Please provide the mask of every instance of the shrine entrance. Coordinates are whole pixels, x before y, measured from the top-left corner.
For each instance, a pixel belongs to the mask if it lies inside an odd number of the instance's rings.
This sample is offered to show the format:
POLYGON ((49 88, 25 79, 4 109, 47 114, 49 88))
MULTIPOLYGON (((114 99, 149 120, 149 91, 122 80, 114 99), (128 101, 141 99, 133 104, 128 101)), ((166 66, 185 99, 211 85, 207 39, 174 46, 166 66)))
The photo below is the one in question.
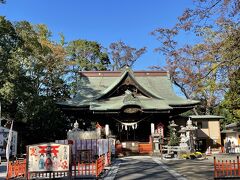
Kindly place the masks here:
POLYGON ((162 137, 166 136, 168 131, 166 128, 168 127, 170 121, 168 116, 163 114, 138 114, 134 116, 132 113, 131 116, 123 115, 117 115, 119 116, 109 115, 108 115, 102 118, 107 120, 103 121, 99 121, 100 124, 104 126, 106 124, 108 124, 110 128, 111 132, 111 133, 115 135, 117 140, 121 142, 126 141, 148 142, 149 142, 149 138, 153 133, 157 134, 161 134, 162 137), (152 130, 151 124, 154 124, 154 130, 152 130))

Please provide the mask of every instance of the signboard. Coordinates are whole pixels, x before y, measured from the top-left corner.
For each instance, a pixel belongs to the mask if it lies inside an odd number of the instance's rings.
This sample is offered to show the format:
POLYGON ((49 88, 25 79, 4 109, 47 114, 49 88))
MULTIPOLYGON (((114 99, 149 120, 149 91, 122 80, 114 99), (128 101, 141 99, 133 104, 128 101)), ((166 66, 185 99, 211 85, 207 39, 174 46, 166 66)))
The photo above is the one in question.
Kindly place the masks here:
MULTIPOLYGON (((8 139, 9 129, 4 127, 2 127, 0 126, 0 156, 4 156, 5 158, 6 154, 6 147, 8 139)), ((10 157, 11 155, 16 156, 17 154, 17 133, 16 131, 12 131, 12 138, 10 150, 10 157)))
POLYGON ((54 171, 67 171, 69 170, 70 156, 70 145, 59 144, 53 143, 44 143, 46 144, 42 144, 30 145, 28 147, 28 172, 35 172, 54 171))
POLYGON ((160 135, 163 139, 164 135, 164 125, 161 123, 160 122, 157 126, 157 129, 156 130, 159 135, 160 133, 160 135))

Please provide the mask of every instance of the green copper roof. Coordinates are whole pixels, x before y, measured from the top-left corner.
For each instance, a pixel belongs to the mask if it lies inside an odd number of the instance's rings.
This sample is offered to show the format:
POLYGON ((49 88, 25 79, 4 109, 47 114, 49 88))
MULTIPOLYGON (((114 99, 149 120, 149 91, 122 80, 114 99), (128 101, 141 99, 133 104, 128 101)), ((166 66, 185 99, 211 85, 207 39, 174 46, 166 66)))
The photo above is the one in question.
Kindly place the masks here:
POLYGON ((127 77, 125 76, 129 76, 131 79, 135 84, 137 88, 141 90, 147 95, 151 97, 153 97, 159 99, 164 99, 162 98, 157 94, 155 94, 155 92, 150 89, 145 89, 145 87, 136 80, 136 76, 135 78, 134 75, 131 69, 127 68, 122 74, 121 77, 117 78, 107 89, 103 90, 99 96, 96 96, 96 99, 99 99, 105 95, 111 92, 112 89, 121 84, 121 81, 125 78, 127 77))
POLYGON ((171 81, 168 75, 165 73, 167 75, 149 75, 146 72, 145 75, 135 75, 131 69, 127 68, 121 74, 112 76, 111 75, 105 76, 105 74, 112 72, 106 72, 102 73, 94 72, 93 71, 94 75, 86 74, 79 77, 78 87, 78 91, 77 95, 72 99, 64 102, 60 102, 57 104, 72 107, 89 107, 90 110, 115 110, 120 109, 124 106, 123 102, 124 94, 116 97, 112 97, 112 93, 120 87, 124 80, 127 78, 131 79, 135 86, 142 94, 141 96, 138 96, 139 101, 134 103, 143 109, 151 109, 166 110, 172 109, 176 106, 177 107, 182 106, 186 107, 189 106, 193 106, 199 103, 198 101, 190 100, 185 99, 177 96, 173 90, 171 81))
POLYGON ((119 97, 114 97, 106 99, 99 101, 94 101, 90 103, 90 110, 100 111, 109 110, 118 110, 124 108, 124 106, 133 105, 139 106, 142 110, 160 110, 158 109, 165 110, 169 110, 173 108, 167 105, 164 100, 160 100, 152 98, 148 98, 143 96, 139 96, 137 97, 138 101, 131 101, 127 103, 125 102, 124 101, 125 96, 117 96, 119 97))

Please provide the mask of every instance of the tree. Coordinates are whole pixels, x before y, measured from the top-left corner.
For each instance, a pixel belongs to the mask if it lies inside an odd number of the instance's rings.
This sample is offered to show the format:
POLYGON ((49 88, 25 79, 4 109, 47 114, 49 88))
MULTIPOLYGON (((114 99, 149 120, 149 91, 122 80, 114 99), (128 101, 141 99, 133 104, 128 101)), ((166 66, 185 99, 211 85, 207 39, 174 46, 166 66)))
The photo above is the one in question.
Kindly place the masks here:
POLYGON ((238 68, 239 60, 239 46, 236 45, 239 43, 238 33, 239 35, 239 26, 237 22, 239 11, 239 2, 235 0, 225 1, 221 0, 207 1, 195 1, 197 4, 194 9, 186 9, 183 14, 177 19, 179 20, 173 28, 159 28, 152 32, 160 42, 160 47, 155 50, 162 53, 166 56, 167 64, 166 69, 169 71, 174 83, 180 88, 187 98, 199 98, 202 102, 202 114, 209 114, 214 112, 214 110, 219 104, 228 87, 231 74, 238 68), (180 45, 175 38, 189 31, 195 34, 199 43, 193 44, 180 45))
POLYGON ((194 30, 197 34, 199 29, 203 27, 212 27, 217 28, 218 24, 225 23, 227 24, 233 22, 238 22, 239 20, 240 4, 239 0, 213 0, 209 1, 205 0, 195 0, 197 1, 193 1, 195 6, 191 9, 187 8, 179 18, 178 16, 178 22, 175 27, 186 31, 193 30, 194 30))
MULTIPOLYGON (((69 97, 68 93, 68 89, 64 81, 65 67, 65 50, 59 43, 50 41, 51 33, 46 26, 41 24, 34 26, 27 22, 23 21, 15 23, 17 35, 24 41, 23 46, 16 54, 15 59, 18 60, 21 65, 21 70, 25 73, 25 77, 29 79, 31 83, 27 83, 27 81, 22 81, 22 85, 32 85, 28 89, 32 89, 32 92, 27 93, 29 97, 23 101, 18 101, 18 106, 16 114, 16 118, 27 123, 25 128, 28 133, 23 135, 27 140, 29 136, 37 135, 35 139, 36 142, 40 142, 47 141, 47 139, 51 140, 58 135, 60 138, 63 127, 67 127, 67 118, 59 111, 54 103, 57 99, 69 97), (46 132, 44 131, 50 131, 51 135, 46 132)), ((20 98, 26 88, 21 87, 20 92, 19 90, 20 98)))
POLYGON ((121 41, 117 41, 119 42, 115 42, 111 43, 109 47, 110 51, 109 53, 111 57, 112 61, 111 69, 114 71, 115 70, 119 70, 125 67, 126 66, 132 67, 133 65, 140 56, 146 52, 146 47, 145 47, 138 49, 131 47, 127 45, 123 42, 121 41))
POLYGON ((240 78, 240 68, 231 75, 230 83, 229 84, 229 88, 228 92, 226 92, 224 100, 221 103, 218 109, 216 110, 220 111, 221 114, 225 115, 226 119, 223 123, 225 125, 228 123, 235 122, 239 122, 240 118, 240 78))
POLYGON ((17 93, 19 88, 20 80, 24 79, 24 76, 17 61, 15 61, 14 54, 22 45, 23 42, 19 36, 18 36, 14 26, 11 22, 5 19, 5 17, 0 16, 0 71, 0 100, 2 104, 3 115, 7 116, 8 117, 12 115, 10 114, 15 114, 15 111, 17 107, 15 99, 17 93))
POLYGON ((35 26, 26 21, 16 22, 14 24, 2 17, 0 17, 0 51, 1 55, 0 64, 1 71, 0 76, 0 99, 2 106, 3 115, 8 118, 16 120, 15 121, 16 126, 14 128, 18 131, 21 138, 21 142, 22 146, 29 143, 34 134, 38 134, 35 138, 35 143, 53 140, 57 137, 62 138, 64 134, 61 132, 65 131, 68 126, 68 120, 59 110, 54 103, 58 98, 69 97, 68 88, 64 80, 65 70, 65 51, 61 44, 50 40, 50 32, 45 25, 39 25, 35 26), (47 133, 47 131, 52 133, 47 133))
POLYGON ((48 29, 46 25, 40 24, 36 26, 36 30, 39 38, 39 41, 44 51, 43 67, 42 68, 44 73, 42 79, 42 90, 47 96, 51 96, 55 99, 63 98, 67 98, 69 96, 68 93, 68 88, 66 82, 64 81, 64 77, 65 75, 67 66, 65 61, 66 53, 64 46, 63 48, 64 42, 63 42, 64 37, 61 33, 61 39, 62 39, 60 43, 52 42, 49 38, 51 37, 51 33, 48 29))
POLYGON ((171 146, 175 146, 179 145, 180 140, 176 133, 176 130, 173 126, 172 128, 169 124, 168 128, 169 130, 169 140, 168 145, 171 146))
POLYGON ((102 51, 102 48, 100 44, 96 42, 92 41, 82 40, 76 40, 68 43, 67 48, 67 53, 69 65, 75 70, 79 71, 84 70, 106 70, 110 62, 108 57, 106 53, 102 51))
POLYGON ((31 100, 31 101, 32 102, 27 104, 26 113, 28 115, 27 120, 28 120, 24 128, 24 132, 23 137, 24 139, 28 139, 28 143, 50 142, 51 142, 57 139, 65 139, 67 131, 70 127, 70 123, 63 113, 57 108, 54 100, 48 97, 44 96, 38 96, 31 100))
POLYGON ((13 52, 17 50, 18 46, 21 46, 21 39, 18 37, 13 25, 10 21, 6 20, 5 17, 0 16, 0 68, 0 89, 1 101, 4 101, 9 102, 13 98, 14 90, 14 81, 15 81, 17 77, 15 73, 17 72, 15 71, 20 69, 15 69, 13 68, 18 68, 16 64, 15 65, 12 59, 13 53, 13 52))
POLYGON ((102 70, 107 70, 110 63, 108 55, 102 49, 101 45, 98 43, 93 41, 81 40, 75 40, 68 43, 66 48, 67 50, 67 68, 70 85, 72 87, 71 92, 72 90, 71 94, 75 94, 77 90, 78 73, 83 70, 89 71, 90 70, 95 70, 93 71, 102 70))

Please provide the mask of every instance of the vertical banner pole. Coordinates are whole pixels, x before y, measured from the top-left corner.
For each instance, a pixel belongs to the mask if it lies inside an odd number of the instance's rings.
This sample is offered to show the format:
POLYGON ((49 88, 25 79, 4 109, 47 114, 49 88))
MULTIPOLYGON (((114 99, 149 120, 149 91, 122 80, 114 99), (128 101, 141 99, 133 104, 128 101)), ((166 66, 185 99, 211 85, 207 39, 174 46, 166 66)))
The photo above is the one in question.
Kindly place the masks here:
POLYGON ((11 149, 10 146, 11 148, 12 135, 13 121, 12 121, 8 136, 8 139, 6 148, 6 152, 7 166, 7 173, 8 175, 8 170, 9 164, 8 166, 9 162, 10 155, 11 151, 10 153, 11 149))

